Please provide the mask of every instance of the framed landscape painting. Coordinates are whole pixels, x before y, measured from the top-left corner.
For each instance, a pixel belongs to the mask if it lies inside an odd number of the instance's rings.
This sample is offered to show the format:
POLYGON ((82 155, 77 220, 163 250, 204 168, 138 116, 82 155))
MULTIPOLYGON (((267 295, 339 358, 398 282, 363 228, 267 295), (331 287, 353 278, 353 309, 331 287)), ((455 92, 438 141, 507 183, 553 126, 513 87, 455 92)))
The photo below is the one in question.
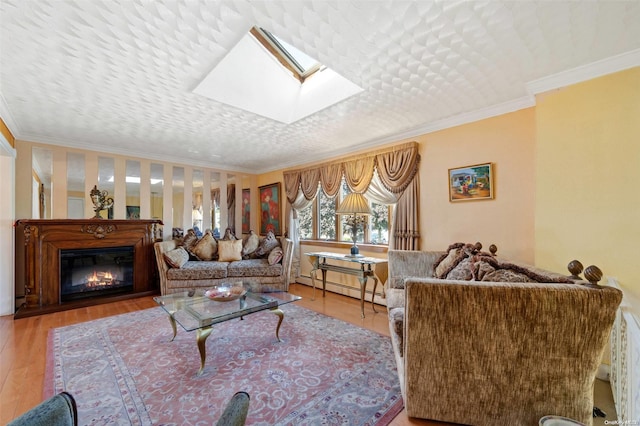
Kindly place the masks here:
POLYGON ((448 169, 450 202, 493 199, 494 198, 493 177, 493 173, 492 162, 464 167, 448 169))
POLYGON ((248 234, 250 230, 250 189, 243 189, 242 192, 242 234, 248 234))
POLYGON ((271 230, 276 236, 282 234, 280 210, 281 188, 280 182, 259 187, 260 205, 260 235, 265 235, 271 230))

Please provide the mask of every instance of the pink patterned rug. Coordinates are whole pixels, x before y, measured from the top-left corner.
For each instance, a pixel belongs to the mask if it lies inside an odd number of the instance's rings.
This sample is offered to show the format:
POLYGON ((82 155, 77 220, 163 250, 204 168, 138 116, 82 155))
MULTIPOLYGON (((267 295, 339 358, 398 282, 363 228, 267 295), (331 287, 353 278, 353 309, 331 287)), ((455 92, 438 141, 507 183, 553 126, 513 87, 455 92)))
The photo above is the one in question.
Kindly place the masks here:
POLYGON ((276 316, 268 312, 260 312, 216 325, 207 342, 207 359, 203 376, 197 377, 199 359, 194 332, 186 332, 178 326, 177 338, 170 343, 171 329, 166 313, 159 307, 50 330, 45 385, 45 398, 65 389, 77 399, 80 425, 209 425, 215 422, 234 393, 241 390, 248 392, 251 398, 247 424, 262 425, 387 425, 403 408, 390 338, 292 304, 282 306, 285 316, 280 333, 281 343, 275 339, 276 316))

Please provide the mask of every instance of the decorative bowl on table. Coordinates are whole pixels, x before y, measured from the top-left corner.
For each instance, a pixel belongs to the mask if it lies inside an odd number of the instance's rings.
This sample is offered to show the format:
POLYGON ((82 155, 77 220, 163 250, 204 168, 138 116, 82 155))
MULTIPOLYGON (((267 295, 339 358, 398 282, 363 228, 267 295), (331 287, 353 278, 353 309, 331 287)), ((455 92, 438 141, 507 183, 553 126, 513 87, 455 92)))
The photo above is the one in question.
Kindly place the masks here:
POLYGON ((210 289, 205 292, 205 296, 214 301, 223 302, 235 300, 245 295, 246 294, 246 290, 241 283, 236 284, 222 284, 214 287, 210 289))

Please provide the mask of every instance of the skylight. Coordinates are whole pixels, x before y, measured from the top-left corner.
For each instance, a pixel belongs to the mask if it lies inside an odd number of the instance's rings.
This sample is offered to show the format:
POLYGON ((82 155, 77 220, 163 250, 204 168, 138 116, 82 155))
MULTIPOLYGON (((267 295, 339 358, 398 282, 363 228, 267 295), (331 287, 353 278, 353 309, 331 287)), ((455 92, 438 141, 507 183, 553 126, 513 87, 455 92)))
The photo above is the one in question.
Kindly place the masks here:
POLYGON ((363 89, 271 33, 254 26, 202 80, 192 91, 196 94, 288 124, 315 113, 363 91, 363 89))
POLYGON ((302 83, 309 77, 324 67, 320 62, 288 43, 272 33, 262 28, 253 27, 250 33, 260 43, 287 69, 302 83))

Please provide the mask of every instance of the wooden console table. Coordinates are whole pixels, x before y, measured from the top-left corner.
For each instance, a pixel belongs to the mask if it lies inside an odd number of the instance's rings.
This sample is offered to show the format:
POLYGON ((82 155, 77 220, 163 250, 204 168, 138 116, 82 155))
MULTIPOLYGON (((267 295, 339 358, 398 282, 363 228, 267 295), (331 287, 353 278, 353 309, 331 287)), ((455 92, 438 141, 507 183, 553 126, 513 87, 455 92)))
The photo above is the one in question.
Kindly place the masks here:
POLYGON ((332 271, 356 276, 360 284, 360 293, 361 317, 365 318, 364 309, 364 305, 366 285, 368 278, 372 278, 374 282, 373 292, 371 300, 373 312, 376 312, 374 304, 375 291, 378 283, 378 278, 384 284, 387 278, 388 272, 388 263, 387 259, 368 257, 354 257, 349 255, 329 252, 310 252, 305 254, 310 260, 313 265, 311 272, 311 278, 315 292, 315 270, 322 270, 322 277, 323 297, 325 296, 326 286, 326 275, 327 271, 332 271), (340 261, 359 265, 356 267, 344 266, 327 263, 327 259, 340 261))

